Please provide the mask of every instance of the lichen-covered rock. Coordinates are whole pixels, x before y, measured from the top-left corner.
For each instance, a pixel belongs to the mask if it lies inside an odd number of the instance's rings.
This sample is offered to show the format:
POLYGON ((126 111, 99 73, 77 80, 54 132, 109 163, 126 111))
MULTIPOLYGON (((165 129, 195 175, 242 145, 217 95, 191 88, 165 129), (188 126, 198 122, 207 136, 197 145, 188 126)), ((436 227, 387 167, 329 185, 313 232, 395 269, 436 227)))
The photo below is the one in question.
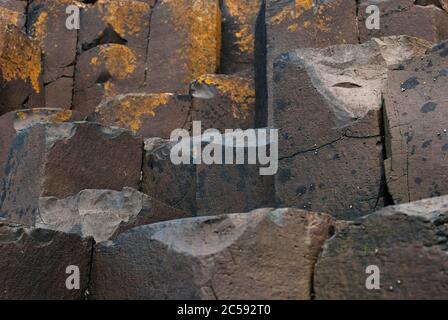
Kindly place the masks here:
POLYGON ((186 219, 171 221, 135 228, 119 236, 116 240, 100 243, 95 249, 92 279, 92 297, 96 299, 267 299, 309 299, 311 295, 311 277, 315 261, 323 243, 328 237, 333 228, 333 221, 329 216, 297 210, 283 209, 276 210, 264 209, 250 213, 186 219))
POLYGON ((107 126, 117 126, 131 130, 147 138, 158 137, 169 139, 172 132, 176 129, 188 128, 191 123, 191 100, 189 96, 183 95, 175 95, 167 93, 157 94, 138 94, 132 94, 118 95, 102 102, 96 109, 94 113, 88 117, 90 121, 98 122, 107 126))
POLYGON ((201 121, 203 130, 214 128, 223 132, 227 129, 246 129, 255 128, 255 89, 253 79, 236 76, 226 75, 206 75, 193 82, 191 91, 193 98, 192 121, 201 121))
POLYGON ((394 201, 398 204, 448 194, 448 126, 447 122, 448 112, 447 94, 448 90, 448 41, 438 44, 422 58, 416 58, 402 65, 397 69, 389 72, 387 90, 384 96, 385 102, 386 152, 387 160, 385 161, 386 175, 389 191, 394 201))
POLYGON ((37 42, 32 40, 16 27, 1 20, 0 21, 0 115, 10 111, 32 107, 42 107, 44 103, 42 76, 41 51, 37 42))
POLYGON ((122 190, 123 186, 138 188, 140 179, 142 152, 142 139, 123 129, 112 129, 91 123, 81 122, 72 122, 59 124, 38 124, 17 132, 7 151, 7 157, 4 167, 4 172, 0 186, 0 216, 15 222, 28 225, 33 223, 38 209, 38 201, 40 197, 52 196, 61 199, 75 194, 85 189, 99 189, 122 190))
POLYGON ((90 262, 93 243, 91 238, 83 239, 73 234, 66 234, 49 230, 28 228, 18 225, 0 222, 0 267, 2 271, 0 275, 0 300, 15 300, 19 299, 26 300, 79 300, 83 298, 88 285, 90 270, 90 262), (69 276, 66 272, 68 266, 75 266, 79 268, 79 280, 80 288, 71 290, 66 287, 66 281, 69 276))
POLYGON ((314 280, 316 299, 448 299, 448 224, 448 197, 441 197, 393 207, 389 207, 340 228, 334 237, 327 241, 316 265, 314 280), (379 268, 379 290, 370 290, 366 288, 366 281, 372 271, 366 272, 367 266, 375 266, 379 268))
POLYGON ((66 20, 68 17, 66 10, 67 6, 72 5, 81 6, 80 2, 73 0, 31 0, 27 10, 28 17, 27 30, 39 44, 43 52, 43 80, 45 88, 45 107, 50 108, 65 108, 70 109, 72 104, 74 69, 76 62, 76 51, 78 30, 69 30, 66 26, 66 20))
POLYGON ((222 6, 222 44, 220 73, 229 74, 253 74, 255 59, 255 35, 257 19, 259 16, 263 1, 261 0, 224 0, 222 6))
POLYGON ((147 82, 149 91, 154 93, 167 92, 188 94, 190 82, 205 74, 217 72, 220 60, 221 42, 221 12, 218 0, 199 0, 195 1, 185 0, 159 0, 152 9, 151 22, 151 32, 149 41, 147 82))
POLYGON ((39 198, 39 213, 36 219, 36 227, 77 234, 83 237, 93 237, 96 242, 106 241, 133 227, 167 220, 185 218, 188 214, 172 208, 132 188, 125 188, 121 191, 103 190, 84 190, 76 195, 61 199, 53 197, 39 198))
POLYGON ((434 1, 396 0, 387 0, 383 1, 371 0, 361 0, 359 8, 359 26, 360 40, 363 42, 373 37, 381 37, 395 35, 407 35, 427 40, 433 42, 437 42, 448 38, 448 13, 434 5, 434 1), (371 15, 365 11, 371 5, 375 5, 379 7, 380 11, 380 29, 369 29, 366 25, 366 19, 371 15))
POLYGON ((146 69, 148 46, 149 28, 151 9, 149 4, 141 1, 123 0, 99 0, 92 5, 84 8, 81 15, 82 27, 79 32, 78 49, 81 53, 78 58, 76 66, 74 101, 74 109, 86 114, 93 112, 103 99, 107 99, 120 94, 144 92, 147 74, 146 69))
POLYGON ((265 19, 266 23, 267 61, 267 81, 268 99, 268 125, 272 125, 272 115, 273 111, 272 90, 273 62, 280 54, 299 48, 306 48, 310 47, 319 48, 323 48, 331 45, 344 44, 358 44, 358 35, 356 23, 356 1, 338 0, 321 1, 317 0, 266 0, 266 14, 265 19))
POLYGON ((280 166, 276 179, 276 189, 278 201, 282 206, 305 208, 331 213, 340 218, 351 218, 369 213, 384 205, 385 188, 383 167, 382 108, 382 91, 385 89, 388 69, 398 67, 401 62, 424 53, 430 44, 422 40, 406 37, 392 37, 381 39, 374 39, 362 45, 340 45, 322 49, 299 49, 276 60, 274 68, 273 98, 274 104, 274 126, 279 129, 279 148, 280 166))
POLYGON ((11 24, 17 27, 22 30, 25 26, 26 18, 26 13, 27 1, 19 0, 3 0, 0 4, 0 24, 11 24))

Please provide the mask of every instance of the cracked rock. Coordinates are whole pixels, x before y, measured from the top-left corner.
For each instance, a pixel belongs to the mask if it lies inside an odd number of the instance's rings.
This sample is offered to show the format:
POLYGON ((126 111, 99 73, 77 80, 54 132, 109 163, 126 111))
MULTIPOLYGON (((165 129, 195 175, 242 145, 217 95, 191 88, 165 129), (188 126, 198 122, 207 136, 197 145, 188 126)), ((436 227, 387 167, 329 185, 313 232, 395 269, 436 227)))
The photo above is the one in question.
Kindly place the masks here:
POLYGON ((388 68, 396 68, 401 62, 424 53, 430 44, 425 41, 408 37, 390 37, 381 39, 374 39, 362 45, 340 45, 322 49, 299 49, 276 60, 274 67, 273 99, 274 103, 274 126, 279 129, 279 151, 280 159, 279 172, 276 177, 276 190, 279 203, 284 206, 304 208, 331 213, 340 218, 351 218, 369 213, 384 205, 385 188, 383 167, 382 114, 382 92, 386 85, 388 68))
POLYGON ((385 163, 388 186, 394 202, 398 204, 448 194, 448 187, 447 183, 448 175, 448 126, 446 120, 448 116, 448 103, 446 96, 448 89, 448 42, 446 41, 437 45, 421 58, 416 58, 406 63, 402 64, 400 68, 389 72, 387 89, 385 93, 386 135, 387 159, 385 163))
POLYGON ((121 191, 103 190, 84 190, 77 194, 60 200, 54 197, 45 197, 39 199, 39 214, 36 220, 36 227, 60 231, 67 233, 76 233, 83 237, 93 237, 96 242, 106 241, 123 232, 136 226, 154 223, 161 221, 188 217, 186 213, 172 208, 132 188, 125 188, 121 191))
POLYGON ((93 242, 91 238, 82 239, 77 235, 58 232, 49 230, 28 228, 18 225, 0 222, 0 267, 2 271, 0 275, 0 300, 13 300, 22 299, 31 300, 35 299, 40 300, 81 300, 87 287, 89 278, 91 253, 93 242), (68 266, 77 266, 79 269, 80 289, 68 290, 66 286, 66 281, 69 276, 66 272, 68 266))
POLYGON ((141 135, 146 138, 159 137, 169 139, 172 132, 176 129, 188 128, 190 126, 191 108, 191 100, 189 96, 167 94, 133 94, 119 95, 104 101, 98 106, 93 114, 89 118, 90 121, 98 122, 108 126, 116 126, 128 129, 141 135))
POLYGON ((1 181, 0 206, 0 216, 14 222, 29 225, 34 223, 39 198, 51 196, 61 199, 75 194, 85 189, 102 189, 121 190, 124 186, 138 188, 140 177, 142 153, 142 140, 128 131, 103 127, 97 124, 82 122, 73 122, 58 124, 38 124, 17 132, 8 149, 6 148, 7 156, 4 166, 4 174, 1 181))
POLYGON ((189 0, 159 0, 152 10, 150 38, 149 42, 147 83, 149 92, 155 93, 168 92, 184 94, 188 94, 190 82, 208 73, 217 73, 220 61, 221 39, 221 12, 218 0, 198 0, 193 2, 189 0))
POLYGON ((327 241, 317 263, 314 278, 315 290, 317 299, 386 299, 390 300, 401 299, 448 299, 448 258, 447 254, 448 246, 448 197, 441 197, 393 207, 389 207, 354 222, 349 223, 336 232, 335 236, 327 241), (366 285, 366 280, 369 275, 366 271, 367 266, 375 266, 379 268, 380 274, 380 290, 367 290, 366 285))
MULTIPOLYGON (((420 5, 418 5, 419 1, 411 0, 386 0, 382 1, 374 0, 361 0, 359 11, 359 26, 360 40, 363 42, 373 37, 380 37, 396 35, 407 35, 427 40, 433 42, 438 42, 444 39, 448 38, 448 13, 433 4, 439 5, 439 0, 420 1, 420 5), (366 20, 371 14, 366 12, 367 7, 374 4, 380 8, 380 29, 368 29, 366 25, 366 20)), ((441 2, 448 9, 446 0, 441 2)))
POLYGON ((315 261, 323 243, 328 237, 333 221, 330 216, 291 209, 264 209, 249 213, 185 219, 166 222, 135 228, 119 236, 116 240, 101 243, 95 249, 92 279, 92 296, 96 299, 271 299, 309 299, 311 292, 311 277, 315 261))

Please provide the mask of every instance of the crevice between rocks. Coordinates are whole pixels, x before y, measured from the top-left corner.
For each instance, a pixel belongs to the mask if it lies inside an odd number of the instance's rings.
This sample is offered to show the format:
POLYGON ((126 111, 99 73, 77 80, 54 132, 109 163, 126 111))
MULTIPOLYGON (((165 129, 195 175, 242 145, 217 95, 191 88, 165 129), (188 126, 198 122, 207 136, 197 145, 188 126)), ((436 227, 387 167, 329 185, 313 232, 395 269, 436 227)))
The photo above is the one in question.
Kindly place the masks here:
POLYGON ((266 16, 266 0, 263 0, 259 14, 256 21, 255 34, 255 64, 254 68, 255 74, 256 103, 255 122, 255 128, 265 128, 268 123, 268 110, 267 73, 267 34, 265 18, 266 16))
POLYGON ((92 292, 91 288, 92 282, 91 284, 92 278, 93 263, 94 257, 94 252, 96 243, 94 239, 92 237, 92 242, 90 254, 89 265, 89 271, 88 278, 87 282, 86 287, 84 290, 82 299, 84 300, 88 300, 91 293, 92 292))

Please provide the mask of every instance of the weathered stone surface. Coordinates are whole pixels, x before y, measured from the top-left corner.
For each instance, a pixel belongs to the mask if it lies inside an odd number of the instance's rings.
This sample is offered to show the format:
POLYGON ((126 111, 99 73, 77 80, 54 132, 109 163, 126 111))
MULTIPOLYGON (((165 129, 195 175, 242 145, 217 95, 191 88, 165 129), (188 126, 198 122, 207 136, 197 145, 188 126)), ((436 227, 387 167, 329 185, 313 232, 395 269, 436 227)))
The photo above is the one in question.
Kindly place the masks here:
POLYGON ((407 35, 424 39, 433 42, 437 42, 448 38, 448 13, 434 5, 433 1, 426 1, 429 3, 424 3, 425 1, 416 2, 415 0, 387 0, 383 1, 371 0, 362 0, 360 4, 359 15, 359 26, 360 40, 363 42, 373 37, 381 37, 395 35, 407 35), (366 13, 366 8, 371 5, 377 5, 381 11, 380 18, 380 29, 373 29, 371 30, 366 27, 366 19, 370 14, 366 13))
POLYGON ((89 115, 101 101, 119 94, 143 92, 145 87, 149 29, 151 10, 150 5, 139 1, 101 0, 83 9, 81 17, 83 27, 79 31, 78 49, 81 53, 78 58, 76 69, 74 99, 74 109, 89 115))
POLYGON ((43 52, 43 79, 45 86, 45 107, 52 108, 65 108, 70 109, 72 105, 74 66, 76 61, 77 30, 69 30, 66 26, 66 20, 68 17, 66 10, 67 6, 72 5, 80 6, 80 2, 69 0, 31 0, 27 10, 28 18, 27 31, 38 41, 43 52))
POLYGON ((1 130, 0 139, 0 182, 4 176, 5 166, 8 160, 8 156, 11 145, 19 131, 23 130, 33 125, 41 122, 48 123, 59 123, 82 120, 80 115, 74 111, 63 109, 25 109, 27 110, 12 111, 0 117, 0 126, 1 130))
POLYGON ((274 67, 274 126, 279 129, 279 146, 280 168, 276 178, 276 189, 278 200, 281 206, 305 208, 331 213, 340 218, 351 218, 369 213, 384 205, 385 186, 382 162, 383 158, 383 146, 381 125, 382 113, 382 92, 386 85, 388 68, 397 67, 402 61, 424 53, 430 44, 425 41, 407 37, 391 37, 380 40, 375 39, 362 45, 340 45, 322 49, 299 49, 292 53, 284 55, 277 60, 274 67))
POLYGON ((17 27, 22 30, 25 26, 26 17, 25 14, 27 3, 26 1, 18 0, 2 0, 0 4, 0 24, 11 24, 17 27))
POLYGON ((36 227, 60 231, 67 233, 76 233, 83 237, 93 237, 96 242, 106 241, 123 232, 136 226, 154 223, 156 222, 187 217, 186 213, 172 208, 132 188, 125 188, 121 191, 103 190, 84 190, 77 194, 60 200, 53 197, 39 198, 39 214, 36 220, 36 227))
POLYGON ((273 118, 272 91, 273 61, 281 54, 299 48, 306 48, 310 47, 323 48, 331 45, 344 44, 354 44, 358 43, 358 35, 356 23, 356 1, 338 0, 321 1, 315 0, 266 0, 266 7, 267 61, 267 75, 268 105, 268 125, 272 125, 273 118))
POLYGON ((33 299, 68 299, 82 299, 88 284, 90 269, 90 261, 93 242, 91 238, 83 239, 76 235, 72 235, 41 229, 31 229, 17 225, 0 222, 0 267, 2 271, 0 275, 0 299, 24 299, 28 300, 33 299), (69 275, 66 271, 67 266, 78 266, 80 273, 80 290, 67 290, 66 285, 66 280, 69 275))
POLYGON ((196 166, 192 164, 188 164, 174 165, 169 157, 174 143, 158 138, 145 140, 145 156, 143 166, 143 170, 142 191, 147 194, 175 208, 180 209, 189 213, 196 213, 196 166))
POLYGON ((191 124, 191 100, 189 96, 184 95, 162 94, 127 94, 125 95, 119 95, 104 101, 96 108, 95 113, 88 117, 90 121, 98 122, 108 126, 117 126, 131 130, 147 138, 154 137, 159 137, 169 139, 173 130, 183 128, 188 128, 191 124))
POLYGON ((332 229, 332 219, 326 215, 288 209, 263 209, 251 213, 187 219, 172 221, 135 228, 120 236, 114 241, 103 242, 96 247, 95 251, 92 278, 92 297, 98 299, 309 299, 311 294, 311 277, 315 261, 323 243, 332 229))
POLYGON ((22 224, 32 224, 38 208, 38 201, 39 197, 53 196, 60 199, 76 194, 85 189, 101 189, 120 190, 125 186, 138 188, 140 177, 142 153, 142 139, 125 130, 108 128, 95 124, 83 122, 73 122, 60 124, 38 124, 18 132, 10 144, 1 185, 0 202, 0 216, 22 224))
POLYGON ((219 67, 221 44, 221 16, 219 0, 199 0, 193 2, 189 0, 159 0, 154 7, 151 18, 151 29, 148 54, 147 77, 148 90, 153 93, 168 92, 184 94, 188 93, 190 82, 207 73, 215 73, 219 67))
POLYGON ((191 91, 193 99, 192 121, 200 121, 204 130, 213 128, 223 132, 227 129, 247 129, 255 127, 255 91, 253 79, 227 75, 207 75, 195 81, 192 85, 191 91))
POLYGON ((317 263, 314 278, 314 286, 317 299, 448 299, 448 224, 448 197, 441 197, 393 207, 389 207, 354 222, 349 223, 338 231, 334 237, 327 241, 317 263), (370 275, 366 273, 366 268, 372 265, 377 266, 380 271, 380 290, 366 290, 366 279, 370 275))
POLYGON ((447 99, 448 85, 448 42, 445 41, 436 46, 423 57, 414 59, 389 73, 387 90, 384 97, 385 101, 387 159, 385 163, 389 191, 397 204, 448 194, 448 126, 446 120, 448 116, 448 103, 447 99))
POLYGON ((39 107, 43 106, 43 88, 41 75, 42 71, 41 58, 41 52, 37 42, 31 40, 21 31, 16 27, 0 20, 0 115, 10 111, 32 107, 39 107))
POLYGON ((262 0, 224 0, 222 4, 222 46, 220 72, 225 74, 246 73, 253 74, 255 59, 254 53, 255 51, 255 34, 256 22, 262 6, 262 0))

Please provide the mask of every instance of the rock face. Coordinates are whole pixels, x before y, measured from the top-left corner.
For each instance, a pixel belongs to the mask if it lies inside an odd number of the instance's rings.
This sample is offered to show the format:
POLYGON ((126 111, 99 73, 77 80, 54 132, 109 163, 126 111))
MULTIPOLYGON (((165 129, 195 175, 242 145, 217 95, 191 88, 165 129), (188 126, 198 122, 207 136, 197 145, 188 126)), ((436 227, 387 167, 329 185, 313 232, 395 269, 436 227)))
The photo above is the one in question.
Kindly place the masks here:
POLYGON ((0 275, 0 300, 24 299, 28 300, 33 299, 68 299, 77 300, 82 299, 87 288, 90 270, 90 260, 93 243, 92 239, 82 239, 78 236, 42 229, 31 229, 17 225, 0 222, 0 267, 2 271, 0 275), (79 270, 80 289, 69 290, 66 286, 66 280, 70 275, 65 272, 68 266, 77 266, 79 270))
POLYGON ((103 242, 95 248, 91 295, 97 299, 309 299, 311 288, 311 277, 313 266, 323 241, 327 238, 333 222, 329 216, 296 210, 281 209, 277 210, 265 209, 246 214, 238 214, 225 216, 196 218, 173 221, 135 228, 120 236, 114 241, 103 242))
POLYGON ((326 243, 316 266, 314 279, 316 299, 448 299, 448 259, 447 255, 448 245, 448 197, 441 197, 384 209, 355 222, 350 223, 338 231, 335 236, 326 243), (366 290, 366 268, 371 265, 379 267, 380 273, 380 290, 366 290))
POLYGON ((266 31, 267 59, 267 73, 268 107, 268 125, 272 125, 273 115, 272 87, 273 65, 275 59, 281 54, 299 48, 306 48, 310 47, 323 48, 331 45, 344 44, 358 44, 358 38, 356 20, 356 1, 338 0, 321 1, 315 0, 266 0, 266 15, 265 19, 266 31))
POLYGON ((3 0, 0 4, 0 24, 4 23, 11 24, 17 27, 22 30, 24 28, 26 19, 26 12, 27 2, 20 0, 3 0))
POLYGON ((279 146, 280 166, 279 173, 276 177, 276 191, 280 205, 311 209, 331 213, 340 218, 351 218, 369 213, 384 205, 385 188, 382 162, 383 158, 382 120, 382 92, 385 88, 388 68, 394 68, 407 59, 423 54, 430 43, 413 38, 405 37, 393 37, 380 40, 376 39, 362 45, 345 45, 333 46, 326 49, 299 49, 276 60, 274 68, 274 126, 280 129, 279 146))
POLYGON ((96 242, 106 241, 126 230, 136 226, 153 223, 161 221, 187 217, 187 214, 178 210, 174 209, 131 188, 125 188, 121 191, 103 190, 84 190, 74 196, 68 197, 60 200, 53 197, 39 198, 39 214, 36 218, 36 227, 60 231, 67 233, 75 233, 85 238, 89 237, 93 237, 96 242))
POLYGON ((148 71, 147 75, 149 91, 157 93, 164 92, 181 93, 186 94, 189 90, 189 83, 195 79, 208 73, 215 73, 219 67, 221 44, 221 12, 218 0, 199 0, 193 2, 189 0, 158 0, 152 10, 151 23, 151 31, 149 43, 148 62, 148 71))
POLYGON ((448 115, 448 103, 446 96, 448 89, 448 42, 442 42, 431 50, 422 58, 416 58, 404 64, 397 70, 392 70, 389 74, 387 91, 385 95, 387 158, 385 163, 389 189, 394 201, 398 204, 448 194, 448 187, 447 183, 448 175, 448 126, 446 122, 448 115))
POLYGON ((201 121, 203 130, 214 128, 222 132, 226 129, 247 129, 255 127, 255 94, 254 81, 250 78, 245 78, 237 76, 219 75, 206 75, 193 83, 191 88, 193 99, 192 121, 201 121))
POLYGON ((53 196, 61 199, 77 193, 85 189, 103 189, 120 190, 126 186, 138 188, 140 175, 142 154, 141 148, 142 144, 141 138, 133 135, 128 131, 120 129, 111 129, 95 124, 83 122, 75 122, 59 124, 39 124, 20 131, 16 135, 9 148, 1 185, 0 208, 1 216, 20 223, 29 224, 33 222, 33 218, 38 207, 38 201, 39 197, 53 196))
POLYGON ((90 121, 98 122, 108 126, 115 126, 131 130, 147 138, 158 137, 169 139, 172 132, 176 129, 188 128, 191 124, 191 100, 189 96, 185 95, 161 94, 128 94, 124 95, 119 95, 103 102, 97 107, 95 112, 89 118, 90 121))
POLYGON ((263 0, 224 0, 222 6, 222 43, 220 72, 226 74, 253 74, 254 70, 255 56, 255 32, 257 19, 262 8, 263 0))
POLYGON ((361 0, 359 10, 359 25, 360 40, 364 42, 373 37, 381 37, 395 35, 407 35, 424 39, 433 42, 438 42, 448 38, 448 13, 442 10, 439 6, 444 2, 445 8, 447 7, 445 1, 439 2, 438 0, 421 1, 409 0, 387 0, 383 1, 371 0, 361 0), (366 19, 372 14, 366 12, 368 7, 372 5, 377 6, 380 10, 380 29, 369 29, 366 25, 366 19))
POLYGON ((0 89, 0 115, 15 110, 33 107, 43 107, 43 92, 41 73, 42 75, 41 51, 37 42, 30 39, 21 31, 16 27, 0 19, 0 89))

